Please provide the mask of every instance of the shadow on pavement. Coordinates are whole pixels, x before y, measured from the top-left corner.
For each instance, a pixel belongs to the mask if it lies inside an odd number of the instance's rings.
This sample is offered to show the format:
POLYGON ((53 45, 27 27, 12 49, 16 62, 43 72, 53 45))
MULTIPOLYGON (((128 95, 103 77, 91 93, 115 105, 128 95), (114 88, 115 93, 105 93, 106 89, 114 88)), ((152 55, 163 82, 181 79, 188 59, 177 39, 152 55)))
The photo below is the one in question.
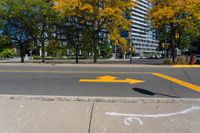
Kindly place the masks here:
POLYGON ((151 91, 139 88, 133 88, 133 90, 142 94, 148 95, 151 96, 157 95, 164 96, 172 98, 180 98, 178 97, 169 95, 160 93, 156 93, 151 91))

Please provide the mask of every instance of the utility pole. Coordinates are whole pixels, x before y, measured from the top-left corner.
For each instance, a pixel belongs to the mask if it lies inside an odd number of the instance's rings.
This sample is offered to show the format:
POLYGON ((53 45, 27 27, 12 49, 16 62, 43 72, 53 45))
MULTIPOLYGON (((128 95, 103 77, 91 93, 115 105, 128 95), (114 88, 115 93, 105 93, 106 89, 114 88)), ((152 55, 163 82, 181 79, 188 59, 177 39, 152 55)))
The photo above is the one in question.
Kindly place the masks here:
POLYGON ((165 57, 165 62, 167 59, 167 53, 166 49, 167 45, 167 37, 165 36, 164 51, 165 57))
POLYGON ((166 62, 167 58, 167 49, 166 51, 167 45, 167 34, 168 30, 166 24, 165 26, 165 38, 164 49, 165 59, 166 62))
POLYGON ((133 45, 132 47, 132 42, 131 29, 130 30, 128 34, 130 34, 128 36, 129 40, 129 44, 130 48, 129 47, 130 54, 130 58, 129 56, 130 60, 130 64, 132 64, 132 58, 133 54, 132 56, 132 51, 133 45))
POLYGON ((114 46, 115 52, 115 59, 117 59, 117 46, 115 42, 114 46))

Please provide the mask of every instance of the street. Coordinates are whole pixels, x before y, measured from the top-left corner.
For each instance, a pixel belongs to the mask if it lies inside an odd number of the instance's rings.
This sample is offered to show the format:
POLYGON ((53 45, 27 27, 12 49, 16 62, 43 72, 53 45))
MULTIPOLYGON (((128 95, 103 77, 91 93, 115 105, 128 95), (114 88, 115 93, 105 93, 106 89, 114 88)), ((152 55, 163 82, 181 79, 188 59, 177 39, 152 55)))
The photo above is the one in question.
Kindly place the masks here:
POLYGON ((1 0, 0 5, 0 133, 200 133, 200 0, 1 0))
POLYGON ((157 132, 162 133, 199 133, 200 127, 200 121, 199 117, 200 111, 200 70, 198 65, 190 66, 139 65, 95 64, 33 64, 29 63, 23 64, 5 64, 1 63, 0 68, 0 132, 5 133, 57 133, 64 133, 68 132, 73 133, 125 133, 131 133, 135 132, 144 133, 153 133, 157 132))
POLYGON ((177 98, 200 98, 200 68, 175 68, 168 66, 128 65, 66 65, 32 65, 8 64, 4 64, 0 66, 0 94, 5 95, 42 95, 65 96, 92 96, 105 97, 154 97, 177 98))

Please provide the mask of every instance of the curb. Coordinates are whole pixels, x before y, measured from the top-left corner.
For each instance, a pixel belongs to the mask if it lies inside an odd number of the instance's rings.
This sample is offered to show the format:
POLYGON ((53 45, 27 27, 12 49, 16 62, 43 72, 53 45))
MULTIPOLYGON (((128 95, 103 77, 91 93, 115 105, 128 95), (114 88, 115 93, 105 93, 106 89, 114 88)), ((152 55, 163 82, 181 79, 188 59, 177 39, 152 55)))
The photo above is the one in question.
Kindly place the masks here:
POLYGON ((18 63, 0 63, 0 66, 34 66, 39 67, 37 66, 42 67, 53 67, 51 66, 56 67, 102 67, 100 68, 107 67, 117 67, 115 68, 124 67, 129 68, 138 67, 142 67, 149 68, 153 67, 158 68, 173 68, 173 66, 167 65, 147 65, 143 64, 145 65, 139 64, 61 64, 45 63, 22 63, 24 64, 18 63))
POLYGON ((135 98, 129 97, 86 97, 82 96, 78 97, 74 96, 55 96, 33 95, 0 95, 0 100, 20 100, 37 101, 63 101, 71 102, 69 101, 84 102, 101 102, 118 103, 200 103, 200 98, 147 98, 133 97, 135 98))
POLYGON ((200 65, 163 65, 165 64, 161 65, 157 65, 141 64, 97 64, 99 63, 95 64, 72 64, 68 63, 64 64, 66 63, 61 64, 53 63, 1 63, 0 61, 0 66, 34 66, 39 67, 37 66, 42 67, 98 67, 102 68, 107 67, 113 67, 117 68, 121 67, 130 68, 136 67, 151 68, 175 68, 173 69, 180 68, 200 68, 200 65))

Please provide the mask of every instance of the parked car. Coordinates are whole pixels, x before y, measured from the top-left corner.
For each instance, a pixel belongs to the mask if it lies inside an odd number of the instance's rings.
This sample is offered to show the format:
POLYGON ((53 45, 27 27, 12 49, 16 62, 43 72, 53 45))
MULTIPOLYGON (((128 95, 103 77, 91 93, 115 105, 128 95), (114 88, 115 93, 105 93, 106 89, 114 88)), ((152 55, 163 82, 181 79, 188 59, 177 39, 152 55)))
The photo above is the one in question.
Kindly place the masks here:
POLYGON ((149 59, 158 59, 162 58, 160 54, 154 54, 150 56, 149 59))
POLYGON ((200 64, 200 54, 196 54, 198 55, 195 55, 196 63, 199 64, 200 64))

